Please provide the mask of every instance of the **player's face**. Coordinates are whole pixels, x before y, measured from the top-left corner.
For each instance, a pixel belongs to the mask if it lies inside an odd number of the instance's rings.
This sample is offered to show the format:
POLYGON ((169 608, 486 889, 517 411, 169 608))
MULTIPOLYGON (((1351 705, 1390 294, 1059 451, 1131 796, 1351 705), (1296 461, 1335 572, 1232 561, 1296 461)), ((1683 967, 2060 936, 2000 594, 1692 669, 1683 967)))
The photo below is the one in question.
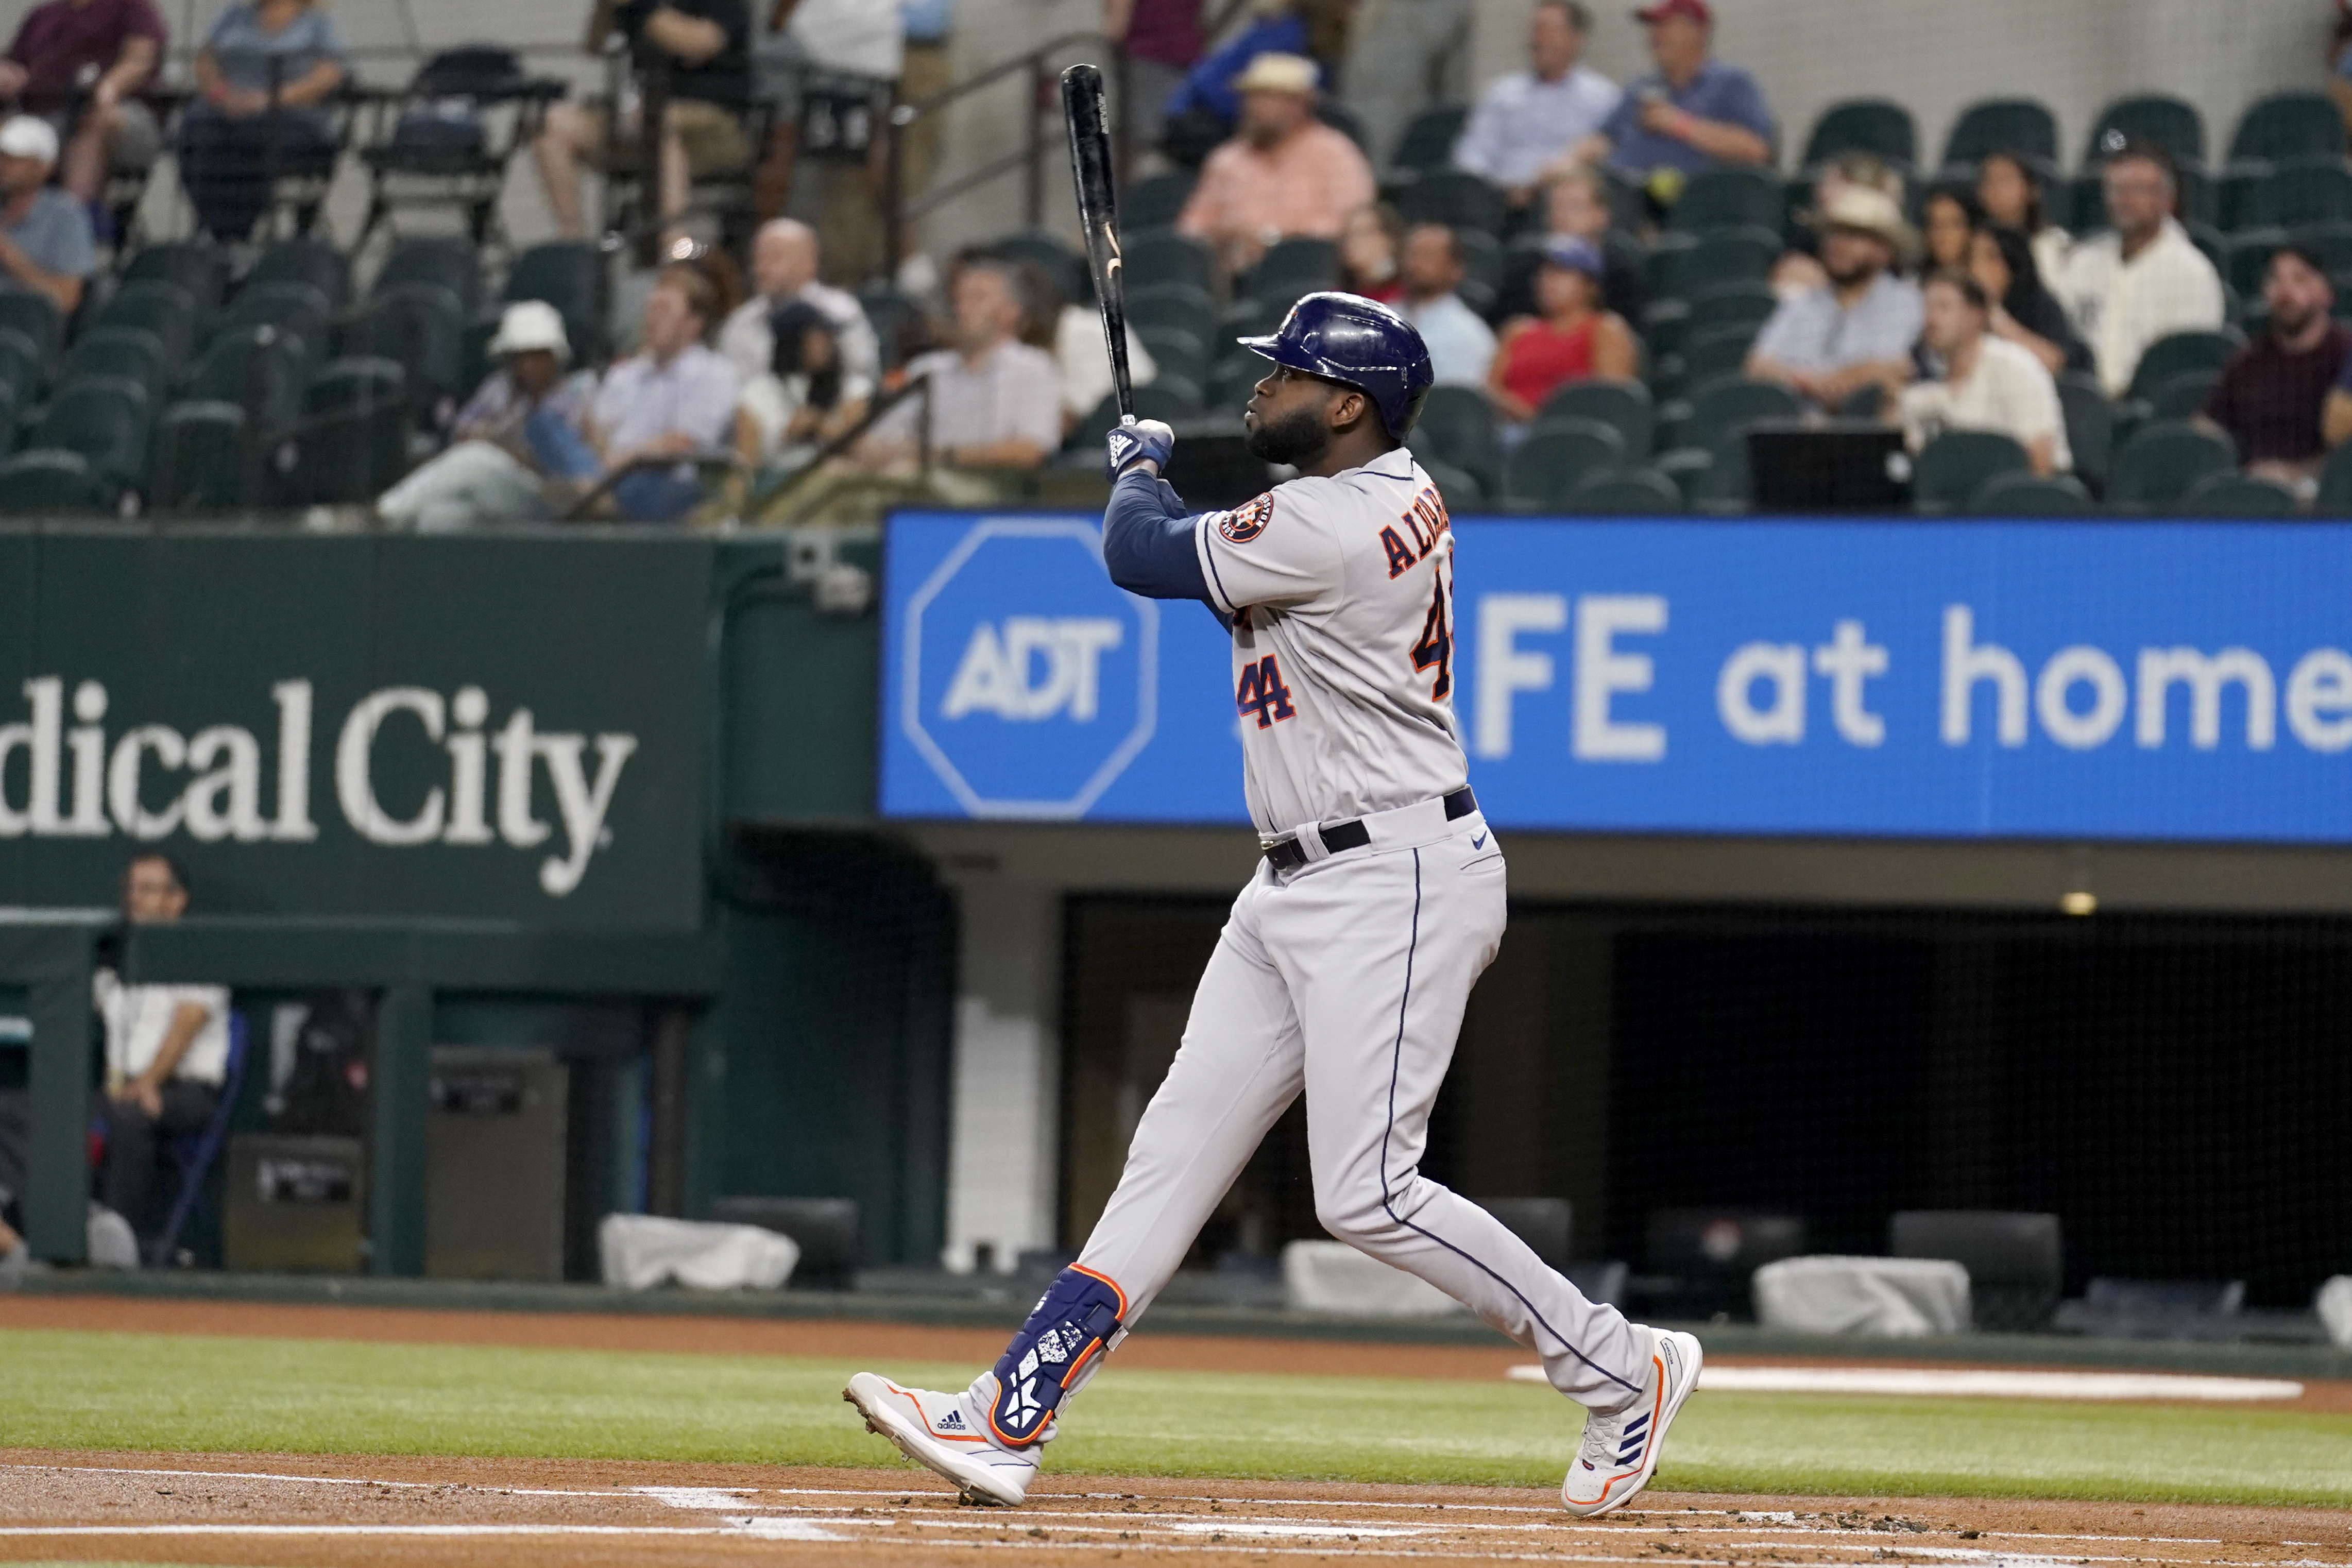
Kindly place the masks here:
POLYGON ((1249 452, 1264 462, 1303 467, 1320 458, 1331 443, 1330 412, 1333 400, 1346 393, 1332 383, 1278 365, 1256 384, 1243 415, 1249 452))

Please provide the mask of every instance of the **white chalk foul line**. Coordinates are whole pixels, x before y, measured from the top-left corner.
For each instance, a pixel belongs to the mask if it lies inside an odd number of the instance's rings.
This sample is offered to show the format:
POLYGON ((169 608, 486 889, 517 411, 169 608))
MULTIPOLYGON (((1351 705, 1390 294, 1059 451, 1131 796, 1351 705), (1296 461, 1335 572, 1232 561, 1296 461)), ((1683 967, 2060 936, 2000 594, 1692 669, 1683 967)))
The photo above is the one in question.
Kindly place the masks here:
MULTIPOLYGON (((2298 1399, 2305 1393, 2303 1383, 2286 1380, 2181 1374, 1874 1367, 1709 1366, 1701 1370, 1700 1391, 1765 1393, 2027 1398, 2103 1401, 2164 1400, 2233 1403, 2298 1399)), ((1506 1375, 1513 1381, 1548 1382, 1541 1365, 1510 1366, 1506 1375)))

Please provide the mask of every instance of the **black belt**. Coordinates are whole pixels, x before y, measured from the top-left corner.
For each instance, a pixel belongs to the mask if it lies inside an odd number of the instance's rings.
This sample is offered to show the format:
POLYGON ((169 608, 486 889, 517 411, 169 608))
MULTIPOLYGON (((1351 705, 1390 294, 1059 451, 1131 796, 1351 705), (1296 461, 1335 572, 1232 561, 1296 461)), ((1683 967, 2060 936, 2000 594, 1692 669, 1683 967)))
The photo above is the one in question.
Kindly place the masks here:
MULTIPOLYGON (((1320 837, 1328 853, 1336 854, 1365 846, 1370 842, 1370 833, 1360 817, 1321 826, 1320 837)), ((1265 858, 1280 870, 1294 869, 1307 863, 1308 856, 1295 836, 1278 840, 1265 849, 1265 858)), ((1474 792, 1466 786, 1442 798, 1446 820, 1456 820, 1479 810, 1474 792)))

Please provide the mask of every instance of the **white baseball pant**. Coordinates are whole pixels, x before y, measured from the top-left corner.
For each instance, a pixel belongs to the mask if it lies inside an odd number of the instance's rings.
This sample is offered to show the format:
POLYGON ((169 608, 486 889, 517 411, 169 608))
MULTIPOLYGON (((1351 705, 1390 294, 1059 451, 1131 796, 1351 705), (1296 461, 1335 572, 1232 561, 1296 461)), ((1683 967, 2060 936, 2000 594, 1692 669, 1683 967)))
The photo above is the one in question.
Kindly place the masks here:
POLYGON ((1163 1287, 1267 1131, 1304 1089, 1317 1216, 1330 1235, 1442 1289, 1489 1324, 1539 1354, 1553 1386, 1588 1407, 1612 1409, 1639 1394, 1646 1352, 1616 1309, 1590 1301, 1490 1214, 1419 1173, 1431 1109, 1447 1071, 1471 986, 1495 955, 1506 921, 1506 862, 1481 814, 1447 822, 1435 800, 1366 818, 1372 842, 1282 873, 1265 861, 1237 900, 1198 987, 1178 1055, 1139 1122, 1121 1179, 1077 1261, 1123 1288, 1130 1328, 1163 1287))

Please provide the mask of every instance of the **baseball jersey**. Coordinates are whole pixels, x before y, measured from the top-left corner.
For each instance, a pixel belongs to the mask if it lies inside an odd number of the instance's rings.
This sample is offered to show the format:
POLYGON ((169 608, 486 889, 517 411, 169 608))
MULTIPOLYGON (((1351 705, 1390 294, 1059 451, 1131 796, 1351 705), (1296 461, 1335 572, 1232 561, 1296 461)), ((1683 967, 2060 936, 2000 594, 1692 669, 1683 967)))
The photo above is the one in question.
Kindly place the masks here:
POLYGON ((1453 539, 1448 514, 1434 484, 1405 448, 1398 448, 1370 463, 1331 477, 1292 479, 1232 510, 1204 514, 1194 524, 1195 546, 1214 605, 1230 623, 1247 805, 1261 836, 1276 838, 1309 823, 1328 824, 1444 795, 1464 786, 1468 773, 1453 711, 1453 539))

